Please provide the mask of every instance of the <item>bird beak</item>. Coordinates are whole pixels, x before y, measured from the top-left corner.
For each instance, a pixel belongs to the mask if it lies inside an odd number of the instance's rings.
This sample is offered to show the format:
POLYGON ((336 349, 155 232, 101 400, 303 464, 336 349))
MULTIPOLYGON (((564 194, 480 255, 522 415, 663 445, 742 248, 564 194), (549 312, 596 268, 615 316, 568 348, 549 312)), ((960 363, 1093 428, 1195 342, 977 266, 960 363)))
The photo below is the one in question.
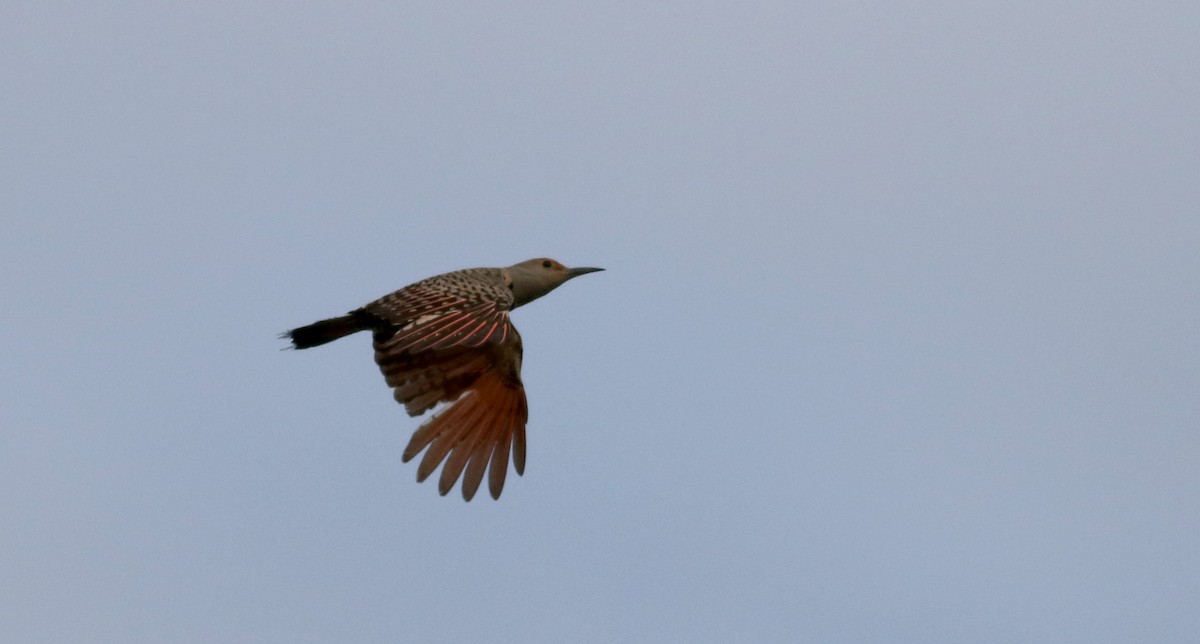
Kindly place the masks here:
POLYGON ((606 270, 602 268, 588 267, 579 267, 575 268, 567 269, 567 279, 569 279, 589 273, 606 270))

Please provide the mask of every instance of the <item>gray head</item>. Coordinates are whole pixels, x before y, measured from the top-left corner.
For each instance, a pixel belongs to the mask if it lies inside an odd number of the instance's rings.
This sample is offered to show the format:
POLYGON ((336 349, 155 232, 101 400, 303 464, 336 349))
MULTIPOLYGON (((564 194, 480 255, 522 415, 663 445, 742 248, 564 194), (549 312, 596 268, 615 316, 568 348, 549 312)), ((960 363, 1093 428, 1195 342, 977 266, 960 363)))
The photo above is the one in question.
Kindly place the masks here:
POLYGON ((572 278, 588 273, 605 270, 601 268, 585 267, 569 268, 552 259, 544 258, 536 258, 519 263, 504 269, 511 280, 512 291, 514 296, 514 308, 530 302, 548 293, 572 278))

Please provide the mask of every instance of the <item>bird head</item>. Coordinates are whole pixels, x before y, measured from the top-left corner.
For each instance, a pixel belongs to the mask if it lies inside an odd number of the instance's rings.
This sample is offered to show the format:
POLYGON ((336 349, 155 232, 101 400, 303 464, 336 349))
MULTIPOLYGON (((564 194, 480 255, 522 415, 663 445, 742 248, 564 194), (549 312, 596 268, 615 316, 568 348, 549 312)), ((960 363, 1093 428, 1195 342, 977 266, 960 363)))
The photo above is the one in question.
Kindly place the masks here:
POLYGON ((537 258, 524 261, 507 268, 508 275, 511 280, 511 286, 514 297, 514 308, 530 302, 548 293, 572 278, 588 273, 605 270, 601 268, 587 267, 569 268, 550 258, 537 258))

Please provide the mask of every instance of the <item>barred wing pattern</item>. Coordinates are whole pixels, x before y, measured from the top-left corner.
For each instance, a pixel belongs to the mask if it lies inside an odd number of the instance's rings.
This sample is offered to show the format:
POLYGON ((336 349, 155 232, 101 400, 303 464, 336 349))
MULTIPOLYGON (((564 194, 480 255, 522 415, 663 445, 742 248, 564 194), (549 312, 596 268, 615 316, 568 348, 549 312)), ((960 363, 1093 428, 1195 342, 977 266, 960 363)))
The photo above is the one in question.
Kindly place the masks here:
POLYGON ((508 312, 513 307, 513 294, 506 284, 511 282, 496 269, 471 269, 434 277, 412 285, 363 307, 365 312, 393 326, 388 329, 390 349, 399 352, 417 353, 428 350, 440 350, 455 347, 477 347, 489 342, 503 343, 513 332, 508 312))
POLYGON ((495 302, 486 301, 464 306, 459 302, 440 308, 434 312, 423 314, 407 325, 397 329, 385 343, 389 351, 401 353, 417 353, 455 348, 476 348, 488 342, 503 343, 513 331, 507 310, 500 309, 495 302))
POLYGON ((513 299, 501 276, 460 272, 420 282, 367 305, 362 311, 388 324, 375 328, 375 359, 395 397, 411 417, 420 415, 441 403, 450 403, 414 433, 402 457, 405 463, 425 450, 417 472, 418 482, 426 479, 444 462, 438 488, 444 496, 462 478, 462 495, 470 501, 487 473, 490 496, 498 499, 505 481, 510 454, 517 473, 523 474, 525 458, 525 427, 528 415, 526 396, 520 379, 521 339, 507 316, 513 299))

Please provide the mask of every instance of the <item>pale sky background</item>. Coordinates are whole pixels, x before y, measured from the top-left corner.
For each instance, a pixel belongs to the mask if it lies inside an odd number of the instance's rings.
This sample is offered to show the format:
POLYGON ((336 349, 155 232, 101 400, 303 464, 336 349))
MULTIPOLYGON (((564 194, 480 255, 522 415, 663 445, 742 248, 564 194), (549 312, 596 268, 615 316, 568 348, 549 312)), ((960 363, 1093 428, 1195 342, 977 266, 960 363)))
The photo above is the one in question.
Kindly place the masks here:
POLYGON ((9 1, 0 4, 0 324, 0 629, 6 642, 1193 642, 1200 630, 1200 6, 1199 2, 67 3, 9 1), (416 421, 391 400, 363 335, 307 352, 280 351, 279 332, 351 309, 429 274, 545 256, 609 271, 581 278, 513 315, 527 345, 524 375, 531 406, 527 475, 510 478, 501 501, 440 496, 399 458, 416 421))

